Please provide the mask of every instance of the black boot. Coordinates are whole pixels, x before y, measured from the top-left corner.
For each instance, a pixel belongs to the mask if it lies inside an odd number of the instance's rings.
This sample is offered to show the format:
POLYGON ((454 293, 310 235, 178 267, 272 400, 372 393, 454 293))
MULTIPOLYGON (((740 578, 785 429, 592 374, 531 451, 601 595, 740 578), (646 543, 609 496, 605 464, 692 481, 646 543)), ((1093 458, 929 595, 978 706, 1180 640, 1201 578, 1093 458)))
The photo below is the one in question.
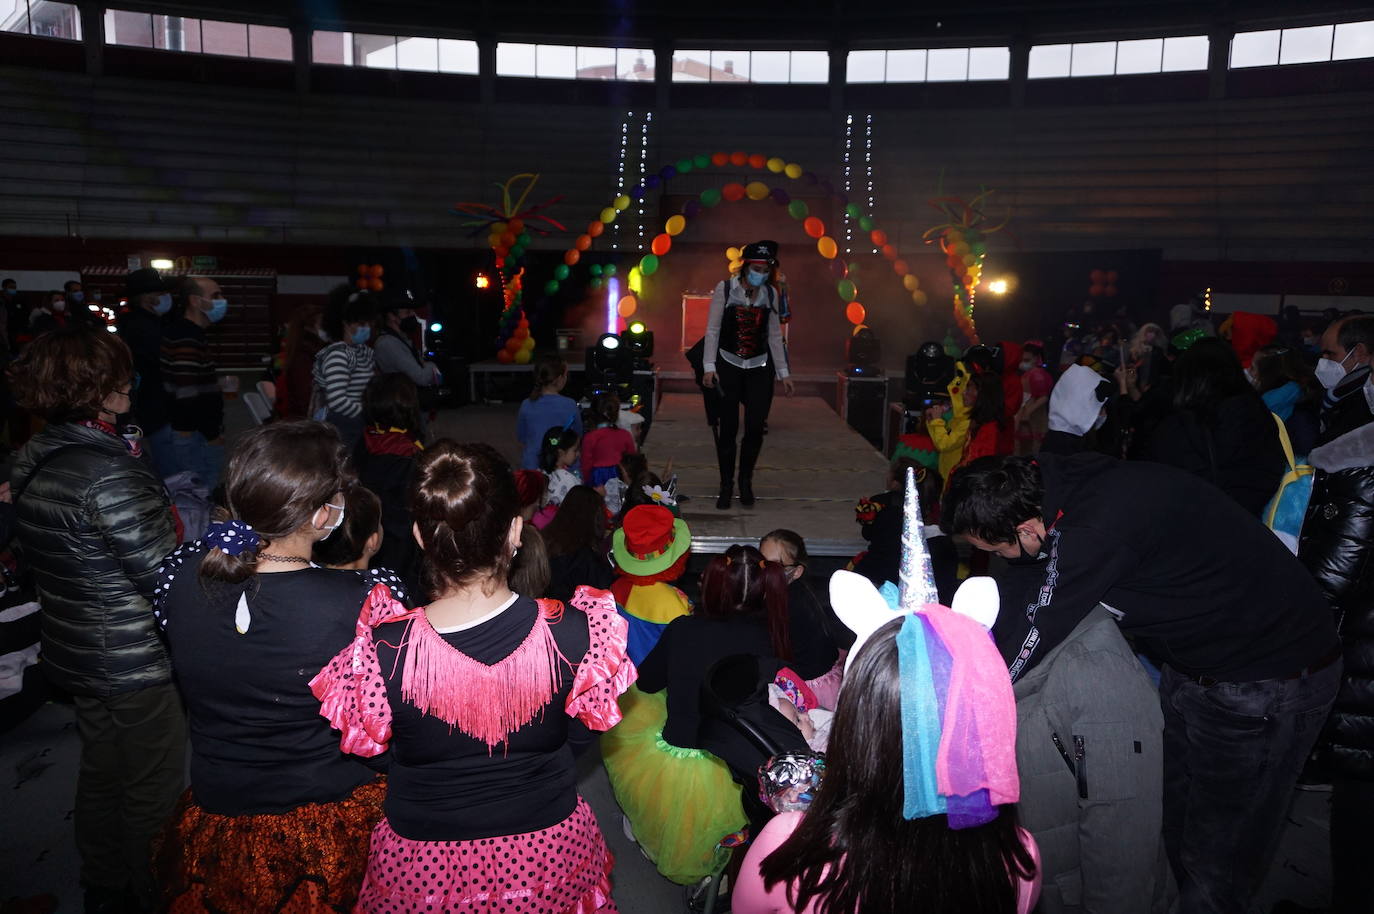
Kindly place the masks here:
POLYGON ((741 476, 739 482, 739 501, 742 506, 748 508, 753 507, 755 503, 755 497, 752 488, 752 481, 751 477, 745 476, 741 476))
POLYGON ((733 480, 722 480, 716 505, 718 510, 727 510, 731 507, 733 492, 733 480))

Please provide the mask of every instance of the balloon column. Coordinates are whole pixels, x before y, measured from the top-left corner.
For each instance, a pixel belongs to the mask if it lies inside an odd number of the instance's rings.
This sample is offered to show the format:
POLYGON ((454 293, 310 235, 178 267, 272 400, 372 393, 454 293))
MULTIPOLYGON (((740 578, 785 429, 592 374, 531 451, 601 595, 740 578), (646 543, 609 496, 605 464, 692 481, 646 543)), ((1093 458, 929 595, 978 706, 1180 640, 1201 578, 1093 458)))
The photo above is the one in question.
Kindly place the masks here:
POLYGON ((954 289, 954 314, 957 325, 970 343, 978 344, 979 338, 973 314, 976 290, 981 281, 983 266, 987 252, 985 240, 987 236, 1005 228, 1011 212, 999 223, 992 226, 983 209, 984 204, 994 191, 984 187, 970 202, 954 196, 940 196, 928 201, 945 217, 945 221, 927 230, 922 236, 927 244, 938 242, 952 276, 954 289))
POLYGON ((530 330, 530 323, 523 310, 524 274, 523 259, 532 239, 531 231, 547 235, 551 229, 566 231, 562 224, 539 213, 562 198, 557 196, 526 209, 526 202, 540 176, 534 173, 521 173, 513 176, 503 184, 498 184, 502 192, 502 203, 499 208, 480 203, 462 202, 452 207, 455 213, 473 218, 462 224, 474 227, 474 234, 485 228, 488 232, 488 244, 493 252, 497 275, 500 279, 503 299, 497 359, 503 363, 525 364, 531 360, 535 342, 530 330))
POLYGON ((357 269, 358 276, 355 281, 356 287, 360 290, 380 292, 384 289, 383 279, 384 271, 382 264, 358 264, 357 269))

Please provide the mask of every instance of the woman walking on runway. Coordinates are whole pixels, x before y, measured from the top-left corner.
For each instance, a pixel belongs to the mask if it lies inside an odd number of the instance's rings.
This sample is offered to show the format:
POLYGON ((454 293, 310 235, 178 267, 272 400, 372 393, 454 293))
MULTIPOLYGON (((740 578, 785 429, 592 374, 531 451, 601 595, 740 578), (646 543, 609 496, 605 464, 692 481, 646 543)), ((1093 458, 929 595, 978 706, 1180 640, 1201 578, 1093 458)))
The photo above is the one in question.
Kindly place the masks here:
POLYGON ((777 242, 764 240, 749 244, 744 251, 744 266, 739 274, 718 284, 712 296, 704 342, 703 386, 719 390, 721 398, 716 443, 721 482, 717 509, 729 509, 734 493, 736 448, 741 404, 744 408, 744 433, 739 449, 739 492, 741 506, 752 507, 755 501, 752 485, 753 470, 762 447, 764 430, 773 397, 775 377, 781 380, 786 394, 792 397, 796 388, 790 377, 780 323, 781 298, 777 278, 777 242))

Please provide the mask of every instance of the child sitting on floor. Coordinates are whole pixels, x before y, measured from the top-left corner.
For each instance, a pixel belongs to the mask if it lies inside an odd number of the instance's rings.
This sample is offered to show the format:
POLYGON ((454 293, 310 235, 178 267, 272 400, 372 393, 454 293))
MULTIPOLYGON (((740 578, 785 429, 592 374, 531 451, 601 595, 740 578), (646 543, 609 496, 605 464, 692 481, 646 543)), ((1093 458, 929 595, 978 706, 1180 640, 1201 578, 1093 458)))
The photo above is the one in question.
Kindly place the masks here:
POLYGON ((594 427, 586 433, 582 446, 583 465, 588 485, 601 489, 607 481, 617 477, 619 464, 626 454, 634 453, 637 449, 633 435, 628 431, 618 426, 620 415, 620 401, 615 393, 603 392, 593 397, 589 419, 594 427))
POLYGON ((604 488, 604 496, 607 511, 613 516, 621 514, 625 494, 637 484, 643 484, 638 481, 649 472, 647 458, 642 452, 634 452, 623 455, 618 466, 618 473, 616 477, 606 481, 604 488))
POLYGON ((550 428, 546 431, 541 446, 539 459, 541 468, 547 477, 547 482, 541 502, 541 508, 533 517, 532 521, 536 527, 542 529, 551 519, 566 494, 575 486, 582 484, 581 478, 573 468, 579 459, 580 445, 578 433, 567 426, 550 428))

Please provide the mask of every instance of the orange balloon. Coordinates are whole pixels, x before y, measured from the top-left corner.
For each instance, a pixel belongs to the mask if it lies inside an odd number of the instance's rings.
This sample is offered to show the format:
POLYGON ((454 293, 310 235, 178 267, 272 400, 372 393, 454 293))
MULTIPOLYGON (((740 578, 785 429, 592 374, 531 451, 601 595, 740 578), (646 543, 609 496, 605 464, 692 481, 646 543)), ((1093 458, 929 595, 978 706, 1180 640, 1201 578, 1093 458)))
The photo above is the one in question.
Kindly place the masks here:
POLYGON ((724 167, 730 160, 730 156, 724 152, 717 152, 711 155, 711 163, 717 167, 724 167))
POLYGON ((637 309, 637 300, 634 295, 630 294, 625 296, 620 299, 617 305, 617 312, 621 317, 626 318, 632 317, 637 309))
POLYGON ((509 350, 503 348, 497 352, 496 358, 499 363, 506 364, 513 362, 513 353, 509 350))
POLYGON ((373 292, 379 292, 383 290, 384 286, 383 281, 377 278, 373 278, 368 281, 368 289, 373 292))
POLYGON ((870 234, 870 238, 875 246, 881 247, 887 244, 887 236, 885 232, 879 229, 873 229, 870 234))
POLYGON ((820 218, 813 216, 809 216, 804 220, 803 225, 804 230, 811 238, 819 238, 825 234, 825 227, 823 222, 820 218))
POLYGON ((566 251, 564 255, 564 260, 567 265, 570 266, 577 264, 580 258, 580 252, 575 248, 566 251))
POLYGON ((899 259, 893 262, 893 271, 900 277, 905 277, 910 271, 909 266, 905 260, 899 259))
POLYGON ((728 201, 733 202, 737 202, 743 198, 745 194, 745 189, 744 185, 738 182, 732 182, 725 185, 722 189, 722 196, 728 201))
POLYGON ((508 230, 500 234, 500 240, 503 246, 509 248, 514 246, 517 239, 515 234, 508 230))
POLYGON ((836 256, 838 252, 838 248, 834 239, 828 236, 822 236, 817 242, 817 247, 818 251, 822 257, 828 260, 833 260, 836 256))
POLYGON ((755 170, 760 170, 766 167, 767 158, 764 155, 756 153, 748 157, 748 163, 750 167, 755 170))
POLYGON ((881 250, 884 257, 890 260, 895 260, 898 254, 897 249, 892 244, 882 244, 881 250))
POLYGON ((523 220, 517 218, 509 220, 508 225, 508 230, 518 236, 524 229, 524 225, 523 220))
POLYGON ((585 251, 592 245, 592 237, 586 233, 577 237, 573 246, 579 251, 585 251))
POLYGON ((748 157, 746 153, 742 151, 736 151, 731 153, 729 160, 731 164, 737 167, 741 167, 747 164, 748 160, 748 157))
POLYGON ((866 315, 866 311, 863 305, 859 301, 854 301, 847 305, 845 314, 848 321, 852 324, 858 325, 864 322, 866 315))
POLYGON ((598 220, 590 222, 585 233, 593 238, 599 237, 604 231, 604 223, 598 220))
POLYGON ((369 270, 369 276, 374 279, 380 279, 384 274, 383 267, 379 264, 372 264, 369 270))
POLYGON ((653 254, 661 257, 670 251, 672 244, 672 238, 664 232, 655 237, 651 243, 651 250, 653 254))
POLYGON ((365 276, 360 276, 356 281, 356 285, 358 289, 365 290, 368 286, 369 281, 365 276))

